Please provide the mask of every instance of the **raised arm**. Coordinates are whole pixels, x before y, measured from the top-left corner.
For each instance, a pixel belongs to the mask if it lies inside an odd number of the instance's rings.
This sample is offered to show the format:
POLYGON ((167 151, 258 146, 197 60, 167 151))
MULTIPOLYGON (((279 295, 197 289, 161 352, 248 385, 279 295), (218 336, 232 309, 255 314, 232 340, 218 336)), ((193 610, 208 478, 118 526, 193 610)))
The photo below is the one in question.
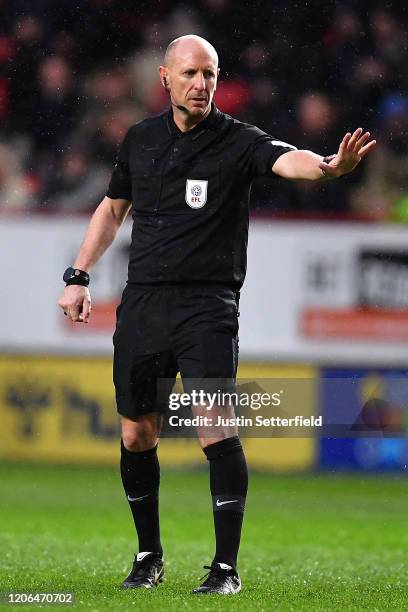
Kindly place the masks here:
POLYGON ((272 171, 283 178, 292 179, 319 180, 327 180, 339 177, 352 171, 364 157, 376 144, 375 140, 369 141, 370 135, 369 131, 363 134, 362 128, 358 128, 353 134, 347 133, 341 142, 337 153, 327 158, 307 150, 302 150, 290 151, 280 156, 272 166, 272 171))
MULTIPOLYGON (((113 199, 106 196, 94 212, 86 232, 84 239, 74 263, 72 267, 89 272, 94 265, 112 243, 118 231, 126 217, 131 206, 131 202, 124 199, 113 199)), ((59 300, 58 304, 72 321, 88 323, 91 311, 91 298, 88 288, 80 285, 68 285, 64 290, 59 300)))

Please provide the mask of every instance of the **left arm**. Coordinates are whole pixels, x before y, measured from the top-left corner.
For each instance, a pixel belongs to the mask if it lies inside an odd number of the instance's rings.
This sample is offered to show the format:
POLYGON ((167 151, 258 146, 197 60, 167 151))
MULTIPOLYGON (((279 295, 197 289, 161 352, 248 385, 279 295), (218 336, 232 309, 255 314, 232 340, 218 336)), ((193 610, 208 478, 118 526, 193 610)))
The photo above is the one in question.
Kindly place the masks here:
POLYGON ((359 128, 353 134, 347 133, 340 144, 337 154, 333 156, 325 162, 323 157, 311 151, 303 150, 290 151, 280 156, 272 166, 272 171, 283 178, 292 179, 319 180, 327 180, 340 177, 352 171, 369 151, 375 146, 376 140, 368 141, 370 136, 369 132, 363 133, 363 129, 359 128))

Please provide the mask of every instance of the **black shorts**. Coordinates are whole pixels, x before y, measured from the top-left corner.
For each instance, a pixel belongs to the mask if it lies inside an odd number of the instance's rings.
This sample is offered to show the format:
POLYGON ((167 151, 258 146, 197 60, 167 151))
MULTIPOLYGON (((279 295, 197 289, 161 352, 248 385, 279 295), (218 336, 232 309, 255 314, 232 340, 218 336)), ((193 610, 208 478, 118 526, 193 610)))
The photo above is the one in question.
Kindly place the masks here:
POLYGON ((228 288, 216 287, 184 288, 177 286, 162 287, 128 284, 123 293, 121 303, 117 309, 117 324, 113 339, 114 347, 114 357, 113 374, 118 412, 125 417, 133 418, 151 412, 164 412, 168 404, 168 398, 178 372, 180 372, 185 390, 189 380, 206 379, 225 380, 225 389, 230 381, 235 382, 238 359, 238 293, 228 288))

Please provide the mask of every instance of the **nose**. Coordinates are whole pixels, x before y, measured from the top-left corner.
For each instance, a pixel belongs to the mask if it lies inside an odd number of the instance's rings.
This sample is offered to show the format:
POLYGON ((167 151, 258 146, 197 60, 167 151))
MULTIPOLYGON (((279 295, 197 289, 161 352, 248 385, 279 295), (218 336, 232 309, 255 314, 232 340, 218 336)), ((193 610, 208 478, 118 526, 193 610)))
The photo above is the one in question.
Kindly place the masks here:
POLYGON ((204 76, 202 73, 198 72, 195 76, 194 87, 196 90, 201 91, 205 90, 205 81, 204 76))

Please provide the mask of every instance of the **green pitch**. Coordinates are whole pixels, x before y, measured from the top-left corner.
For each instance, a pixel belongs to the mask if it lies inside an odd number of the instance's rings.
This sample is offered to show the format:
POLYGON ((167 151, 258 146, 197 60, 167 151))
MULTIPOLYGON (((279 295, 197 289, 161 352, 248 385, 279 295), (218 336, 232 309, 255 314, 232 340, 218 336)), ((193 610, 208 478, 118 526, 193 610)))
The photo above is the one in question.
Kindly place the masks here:
MULTIPOLYGON (((162 472, 162 531, 166 560, 166 579, 162 586, 151 591, 119 591, 118 586, 128 571, 135 547, 130 515, 121 488, 117 470, 3 465, 0 469, 0 499, 1 591, 34 592, 75 592, 76 606, 46 606, 53 609, 154 611, 209 610, 253 611, 317 610, 408 610, 408 481, 403 477, 318 475, 288 476, 252 475, 239 567, 244 586, 242 594, 230 598, 221 596, 199 597, 189 594, 205 571, 201 566, 210 562, 213 548, 212 527, 206 472, 162 472)), ((34 610, 33 606, 18 606, 18 610, 34 610)))

